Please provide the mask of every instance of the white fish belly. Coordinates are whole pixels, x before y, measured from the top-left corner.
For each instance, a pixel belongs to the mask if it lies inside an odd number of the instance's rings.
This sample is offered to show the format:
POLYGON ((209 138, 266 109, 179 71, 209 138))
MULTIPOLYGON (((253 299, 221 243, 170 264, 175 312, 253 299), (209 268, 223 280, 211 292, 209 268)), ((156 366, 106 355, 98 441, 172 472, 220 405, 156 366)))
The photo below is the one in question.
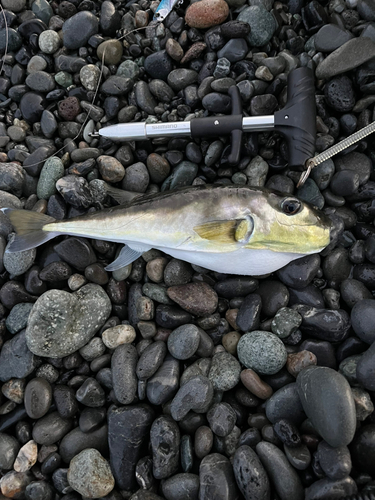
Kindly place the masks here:
POLYGON ((158 249, 170 255, 175 258, 189 262, 189 263, 198 265, 207 269, 226 274, 250 275, 257 276, 273 272, 283 267, 292 261, 304 256, 306 254, 284 253, 274 252, 270 250, 258 250, 241 248, 232 252, 217 253, 188 251, 184 250, 158 247, 158 249))

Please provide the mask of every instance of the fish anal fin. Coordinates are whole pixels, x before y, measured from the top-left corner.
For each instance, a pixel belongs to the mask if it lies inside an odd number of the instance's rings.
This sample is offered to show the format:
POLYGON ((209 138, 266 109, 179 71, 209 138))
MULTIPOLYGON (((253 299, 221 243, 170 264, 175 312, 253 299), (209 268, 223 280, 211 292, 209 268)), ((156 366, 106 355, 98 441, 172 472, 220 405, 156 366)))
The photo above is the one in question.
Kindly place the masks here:
POLYGON ((112 263, 105 267, 105 271, 114 271, 124 267, 135 261, 137 259, 142 255, 143 251, 140 251, 133 249, 126 245, 124 245, 116 259, 112 263))

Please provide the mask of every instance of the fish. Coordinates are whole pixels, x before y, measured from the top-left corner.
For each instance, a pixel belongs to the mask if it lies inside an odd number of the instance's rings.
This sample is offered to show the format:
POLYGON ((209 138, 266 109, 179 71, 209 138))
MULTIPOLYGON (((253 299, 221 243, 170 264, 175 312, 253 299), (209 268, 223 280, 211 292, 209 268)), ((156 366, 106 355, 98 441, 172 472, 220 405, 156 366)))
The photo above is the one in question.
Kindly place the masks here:
POLYGON ((163 22, 173 9, 176 5, 180 5, 183 1, 184 0, 161 0, 161 1, 156 10, 154 14, 153 20, 159 22, 163 22))
POLYGON ((293 196, 265 189, 248 186, 222 185, 199 185, 135 198, 123 205, 119 205, 66 220, 57 220, 47 215, 30 211, 6 208, 2 209, 9 218, 17 234, 9 244, 7 251, 16 252, 34 248, 58 236, 69 235, 109 241, 124 244, 117 258, 105 270, 112 271, 126 266, 152 248, 157 249, 171 256, 219 273, 258 276, 268 274, 303 256, 321 251, 330 243, 331 221, 324 213, 293 196))

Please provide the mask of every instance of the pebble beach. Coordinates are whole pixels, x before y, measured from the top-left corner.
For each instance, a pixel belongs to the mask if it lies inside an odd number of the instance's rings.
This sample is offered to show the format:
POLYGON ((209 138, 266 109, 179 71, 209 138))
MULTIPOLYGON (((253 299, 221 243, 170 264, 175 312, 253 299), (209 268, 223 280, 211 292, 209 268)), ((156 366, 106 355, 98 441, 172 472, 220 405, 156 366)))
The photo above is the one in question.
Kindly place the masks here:
POLYGON ((304 186, 297 188, 301 173, 288 167, 288 149, 282 136, 273 131, 244 134, 239 164, 229 165, 230 138, 162 137, 140 142, 114 142, 94 134, 107 125, 145 121, 170 123, 231 113, 230 86, 238 86, 246 116, 272 115, 287 104, 287 74, 299 67, 312 69, 317 113, 316 153, 320 153, 375 120, 375 0, 186 0, 175 5, 164 21, 153 20, 158 0, 0 0, 0 206, 34 211, 62 220, 116 205, 126 191, 149 194, 204 184, 231 184, 264 187, 296 196, 323 211, 336 224, 331 244, 319 254, 306 255, 270 275, 256 277, 221 274, 184 262, 152 248, 130 265, 112 272, 104 270, 120 253, 120 244, 77 237, 59 237, 35 249, 6 253, 15 233, 6 215, 0 212, 0 500, 123 500, 375 500, 375 134, 369 136, 313 169, 304 186))

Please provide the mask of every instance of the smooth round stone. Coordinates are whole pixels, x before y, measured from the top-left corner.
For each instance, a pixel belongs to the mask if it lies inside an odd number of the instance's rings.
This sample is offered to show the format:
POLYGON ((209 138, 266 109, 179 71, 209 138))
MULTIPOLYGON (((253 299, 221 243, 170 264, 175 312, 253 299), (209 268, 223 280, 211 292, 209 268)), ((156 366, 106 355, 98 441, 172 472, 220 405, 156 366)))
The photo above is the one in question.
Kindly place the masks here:
POLYGON ((270 41, 276 29, 276 24, 274 19, 270 13, 261 5, 253 5, 241 11, 240 15, 237 17, 237 21, 241 21, 249 24, 250 28, 250 32, 247 37, 250 46, 261 47, 270 41))
POLYGON ((3 8, 11 11, 12 12, 17 13, 23 10, 26 5, 26 0, 2 0, 2 4, 3 8))
POLYGON ((30 315, 26 332, 26 336, 29 349, 37 355, 52 357, 61 357, 69 355, 84 346, 95 334, 108 318, 111 310, 111 303, 107 295, 99 285, 89 284, 82 287, 76 292, 70 293, 60 290, 50 290, 44 293, 37 301, 30 315))
POLYGON ((222 391, 228 391, 237 385, 240 378, 241 368, 239 363, 236 358, 227 352, 219 352, 213 356, 211 365, 208 377, 212 384, 215 390, 222 391))
POLYGON ((177 92, 196 82, 198 78, 198 73, 190 69, 181 68, 173 70, 169 73, 167 81, 169 85, 173 90, 177 92))
POLYGON ((238 357, 241 363, 247 367, 261 374, 269 375, 277 373, 285 364, 287 359, 287 353, 283 343, 277 336, 269 332, 257 331, 243 334, 237 346, 238 357))
POLYGON ((19 443, 16 438, 10 435, 4 433, 0 433, 0 466, 2 470, 9 470, 13 468, 13 465, 18 453, 20 447, 19 443))
POLYGON ((153 465, 153 474, 156 479, 160 479, 167 478, 173 474, 178 470, 179 461, 180 433, 177 423, 168 416, 160 416, 152 424, 150 432, 150 439, 152 451, 153 465))
POLYGON ((34 481, 26 486, 25 492, 25 496, 26 500, 52 500, 53 496, 53 491, 51 485, 44 481, 34 481))
POLYGON ((303 333, 316 338, 329 341, 340 341, 345 339, 350 328, 350 319, 348 314, 344 309, 335 310, 319 309, 302 305, 297 305, 293 307, 299 312, 303 319, 303 321, 300 328, 303 333))
POLYGON ((369 158, 365 155, 361 153, 356 152, 352 152, 347 155, 341 157, 335 158, 334 163, 336 172, 347 171, 345 170, 355 171, 359 176, 360 185, 365 184, 368 180, 370 176, 371 172, 371 167, 369 158))
POLYGON ((305 492, 305 500, 314 500, 318 498, 327 498, 334 499, 349 498, 357 493, 357 486, 353 479, 349 476, 345 478, 340 480, 332 480, 327 478, 321 479, 317 481, 307 488, 305 492))
POLYGON ((357 280, 353 279, 347 279, 341 282, 340 289, 341 296, 345 303, 352 309, 356 303, 359 302, 365 301, 365 299, 372 299, 372 294, 365 285, 361 282, 357 280))
POLYGON ((323 52, 332 52, 348 41, 354 37, 350 32, 351 31, 341 29, 338 25, 331 23, 323 26, 314 37, 314 43, 316 50, 323 52))
POLYGON ((123 52, 123 47, 120 41, 116 40, 106 40, 99 45, 97 49, 97 55, 99 60, 102 61, 104 56, 104 63, 107 64, 115 65, 119 63, 121 59, 123 52))
POLYGON ((116 397, 121 404, 131 404, 135 398, 137 387, 136 367, 137 365, 138 357, 136 349, 132 344, 123 344, 117 347, 112 357, 112 362, 111 362, 113 386, 116 397))
POLYGON ((14 306, 11 310, 6 320, 6 326, 8 331, 12 334, 16 334, 27 326, 27 323, 29 315, 34 304, 28 303, 19 303, 14 306))
POLYGON ((159 79, 165 81, 167 80, 169 74, 173 69, 173 62, 165 50, 161 50, 150 55, 145 59, 144 66, 145 71, 152 77, 150 78, 159 79))
POLYGON ((98 31, 98 20, 95 15, 88 11, 83 11, 74 15, 64 22, 62 30, 64 46, 69 50, 75 50, 85 45, 91 36, 96 34, 98 31))
MULTIPOLYGON (((147 167, 150 177, 151 181, 156 183, 164 181, 167 176, 169 175, 170 171, 170 166, 167 160, 161 156, 155 153, 151 153, 147 159, 147 167)), ((181 284, 179 283, 172 283, 175 284, 181 284)), ((175 258, 171 261, 176 260, 175 258)))
POLYGON ((248 52, 248 46, 246 42, 243 38, 233 38, 226 43, 223 48, 219 50, 217 54, 219 58, 224 57, 232 63, 242 60, 248 52))
POLYGON ((262 313, 267 317, 273 317, 277 312, 281 308, 287 306, 289 299, 289 293, 287 288, 283 284, 278 281, 270 280, 265 280, 261 282, 261 283, 257 291, 262 300, 262 313))
POLYGON ((70 486, 84 497, 95 498, 106 496, 111 492, 115 485, 115 481, 108 463, 96 449, 90 448, 84 450, 73 458, 70 463, 67 478, 70 486))
POLYGON ((245 276, 237 276, 239 277, 229 278, 225 279, 216 283, 214 287, 215 290, 219 296, 227 299, 231 299, 237 297, 244 297, 249 294, 253 292, 257 289, 258 285, 258 281, 253 278, 245 276))
POLYGON ((373 1, 371 0, 358 0, 357 7, 358 12, 361 18, 367 21, 375 21, 375 5, 373 1))
POLYGON ((343 479, 349 475, 352 467, 352 463, 349 450, 346 446, 334 448, 329 445, 324 441, 321 441, 318 446, 318 457, 320 466, 329 479, 338 480, 343 479))
POLYGON ((58 412, 49 413, 49 414, 38 420, 33 428, 32 435, 35 442, 41 445, 50 445, 55 443, 64 437, 70 430, 72 426, 71 420, 64 419, 60 416, 58 412))
POLYGON ((27 76, 25 83, 32 90, 38 92, 46 93, 52 91, 55 87, 55 82, 52 76, 46 72, 42 71, 36 71, 27 76))
POLYGON ((167 355, 162 365, 150 379, 148 379, 147 386, 147 399, 153 404, 158 405, 163 404, 171 399, 177 392, 179 385, 179 377, 180 369, 178 361, 170 355, 167 355))
POLYGON ((88 377, 81 386, 76 393, 76 399, 82 404, 89 407, 101 407, 105 402, 105 393, 103 389, 97 381, 94 378, 88 377))
POLYGON ((22 97, 20 103, 20 108, 23 118, 30 123, 34 123, 40 121, 41 116, 44 110, 45 105, 45 101, 44 97, 40 94, 32 92, 26 92, 22 97))
POLYGON ((195 500, 198 498, 199 486, 199 476, 195 474, 187 473, 180 473, 175 475, 168 478, 163 482, 162 487, 163 494, 167 500, 195 500))
POLYGON ((58 385, 54 387, 53 395, 55 404, 58 412, 64 418, 71 418, 77 413, 78 409, 78 404, 75 396, 75 392, 72 388, 62 385, 58 385))
POLYGON ((85 408, 80 415, 79 422, 79 426, 82 432, 90 432, 98 428, 106 419, 106 408, 85 408))
POLYGON ((108 456, 108 429, 106 425, 105 425, 91 432, 83 433, 78 426, 64 436, 59 447, 59 451, 61 458, 65 463, 69 463, 71 459, 85 449, 90 448, 96 448, 102 455, 108 456))
POLYGON ((207 0, 202 0, 201 4, 193 4, 188 7, 185 14, 185 22, 192 28, 205 29, 222 23, 227 17, 229 13, 229 8, 227 3, 220 0, 215 0, 211 1, 207 0))
POLYGON ((280 439, 283 444, 290 447, 297 447, 301 445, 301 438, 298 431, 296 427, 293 423, 286 419, 281 419, 275 423, 273 427, 274 432, 276 437, 280 439))
POLYGON ((187 359, 194 355, 194 354, 198 348, 200 340, 199 329, 194 325, 182 325, 175 330, 169 335, 168 340, 168 349, 172 356, 178 359, 182 360, 187 359))
POLYGON ((17 31, 12 28, 8 28, 7 30, 3 29, 0 29, 0 53, 4 53, 7 45, 8 51, 16 52, 22 45, 22 39, 20 35, 17 31))
POLYGON ((15 498, 19 495, 19 491, 24 492, 27 486, 30 484, 34 477, 29 471, 23 473, 14 471, 11 471, 3 475, 1 482, 1 492, 5 498, 15 498))
POLYGON ((98 169, 102 177, 106 182, 115 183, 120 181, 124 178, 125 174, 125 169, 119 161, 112 157, 106 155, 102 155, 97 158, 98 169))
POLYGON ((238 496, 236 484, 231 463, 228 458, 221 454, 217 453, 212 453, 203 458, 199 467, 200 489, 199 496, 200 500, 207 500, 215 498, 215 500, 235 500, 238 496))
POLYGON ((375 300, 369 299, 365 299, 357 302, 354 306, 351 312, 351 320, 352 326, 357 336, 362 340, 367 343, 371 345, 375 340, 375 332, 373 327, 375 319, 375 300))
MULTIPOLYGON (((80 70, 79 77, 80 75, 80 80, 84 88, 91 91, 95 91, 99 82, 100 76, 100 69, 96 66, 92 64, 84 65, 80 70)), ((78 160, 73 160, 76 161, 78 160)))
POLYGON ((37 194, 39 199, 49 199, 52 195, 56 193, 56 189, 55 184, 60 178, 64 176, 64 166, 60 158, 54 156, 46 160, 43 166, 40 175, 38 182, 37 190, 37 194))
POLYGON ((27 384, 25 389, 24 400, 25 410, 28 416, 34 419, 38 419, 44 416, 48 411, 51 405, 52 401, 52 388, 50 384, 46 379, 42 378, 34 378, 27 384))
POLYGON ((162 364, 166 354, 167 350, 165 342, 161 341, 156 341, 147 347, 142 353, 138 362, 136 370, 137 376, 139 380, 146 380, 150 378, 158 369, 162 364))
POLYGON ((277 272, 279 279, 287 286, 296 289, 301 289, 306 287, 314 278, 320 266, 321 260, 319 255, 315 254, 313 255, 306 256, 292 262, 277 272))
POLYGON ((11 253, 7 252, 7 250, 11 242, 15 238, 11 238, 5 249, 5 252, 3 258, 3 263, 6 270, 14 277, 19 276, 23 274, 33 265, 36 255, 36 248, 32 249, 18 252, 11 253))
POLYGON ((39 47, 42 52, 46 54, 54 54, 58 50, 60 46, 61 40, 59 36, 56 31, 52 30, 45 30, 40 34, 38 39, 39 47))
MULTIPOLYGON (((182 285, 178 285, 167 288, 167 293, 170 298, 188 312, 196 316, 205 316, 211 314, 216 310, 218 302, 218 297, 215 291, 205 282, 199 283, 189 283, 182 285)), ((168 272, 166 267, 165 273, 168 272)))
POLYGON ((290 464, 284 453, 275 445, 264 441, 256 445, 256 452, 258 456, 273 484, 281 500, 304 500, 304 490, 300 479, 296 471, 290 464))
POLYGON ((229 435, 233 429, 235 425, 236 421, 236 413, 228 403, 219 403, 212 406, 207 414, 207 419, 209 423, 211 429, 217 436, 224 437, 229 435))
POLYGON ((260 320, 260 315, 262 306, 262 302, 261 297, 257 294, 249 294, 243 301, 239 309, 236 319, 236 323, 239 328, 244 332, 248 332, 259 328, 260 320))
POLYGON ((175 397, 173 398, 170 409, 172 418, 176 421, 180 421, 187 415, 190 410, 192 410, 198 413, 207 411, 208 408, 212 401, 214 389, 209 379, 198 375, 190 380, 180 388, 175 397))
POLYGON ((348 383, 344 376, 330 368, 317 366, 311 366, 300 372, 297 378, 298 393, 300 397, 302 405, 306 414, 318 432, 325 440, 329 444, 334 447, 344 446, 351 442, 354 436, 356 425, 356 414, 354 400, 348 383))
POLYGON ((242 445, 236 451, 233 458, 233 469, 236 481, 239 488, 245 499, 250 500, 263 500, 269 498, 270 494, 270 483, 266 472, 259 458, 255 452, 250 446, 242 445))
POLYGON ((202 425, 196 430, 194 440, 194 449, 196 456, 200 459, 204 458, 205 456, 209 454, 212 448, 213 444, 213 438, 214 440, 213 434, 211 430, 208 426, 202 425))
POLYGON ((300 425, 302 421, 306 418, 298 392, 296 383, 290 383, 278 389, 267 401, 266 406, 266 413, 267 417, 271 423, 275 423, 279 420, 284 418, 289 420, 297 425, 300 425))
POLYGON ((128 191, 132 191, 141 193, 145 192, 149 184, 149 174, 147 168, 142 162, 138 162, 126 168, 125 175, 122 182, 122 188, 128 191))
POLYGON ((133 342, 136 336, 135 329, 130 325, 118 325, 107 329, 103 332, 102 336, 103 344, 110 349, 115 349, 120 345, 125 344, 129 344, 133 342))

